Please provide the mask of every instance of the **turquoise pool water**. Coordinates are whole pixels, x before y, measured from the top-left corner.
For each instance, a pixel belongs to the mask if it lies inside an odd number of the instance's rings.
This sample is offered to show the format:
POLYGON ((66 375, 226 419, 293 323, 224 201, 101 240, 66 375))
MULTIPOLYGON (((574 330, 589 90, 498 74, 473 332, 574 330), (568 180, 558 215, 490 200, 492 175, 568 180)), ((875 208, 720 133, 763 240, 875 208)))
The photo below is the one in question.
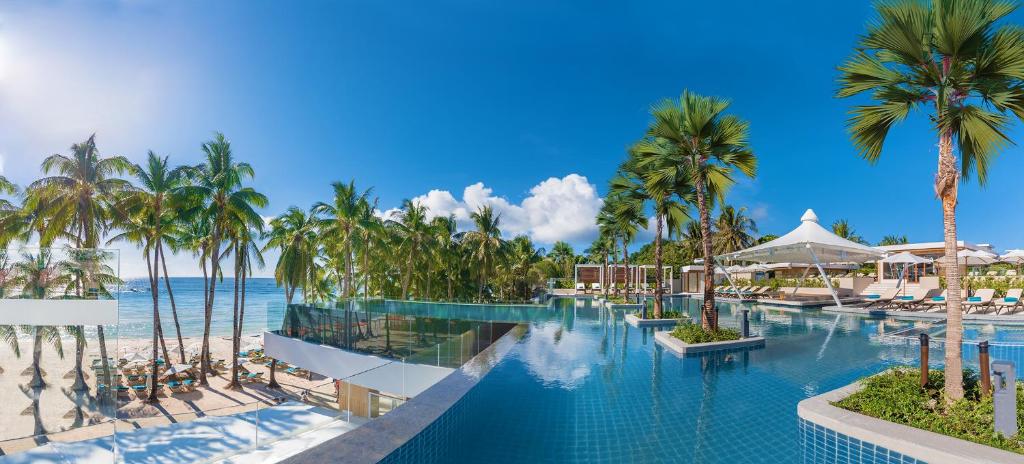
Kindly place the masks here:
MULTIPOLYGON (((655 344, 652 331, 630 327, 622 321, 622 314, 596 309, 586 300, 554 300, 552 308, 537 309, 548 314, 536 318, 509 353, 456 407, 458 412, 445 420, 444 431, 456 445, 430 452, 434 462, 602 462, 789 463, 802 462, 796 406, 799 401, 892 366, 917 363, 919 347, 882 335, 914 326, 910 323, 809 311, 796 311, 750 305, 752 329, 768 337, 766 348, 681 358, 655 344)), ((744 305, 719 304, 722 324, 737 327, 739 311, 744 305)), ((697 300, 674 298, 670 305, 698 317, 697 300)), ((942 360, 941 353, 935 352, 930 359, 942 360)))

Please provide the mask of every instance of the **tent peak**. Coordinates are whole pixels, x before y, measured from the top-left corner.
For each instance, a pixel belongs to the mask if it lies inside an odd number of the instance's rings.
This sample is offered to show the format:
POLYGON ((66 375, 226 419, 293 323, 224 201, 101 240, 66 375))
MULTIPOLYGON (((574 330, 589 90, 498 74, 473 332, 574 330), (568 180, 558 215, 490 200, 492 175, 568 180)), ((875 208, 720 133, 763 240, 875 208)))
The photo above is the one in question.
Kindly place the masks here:
POLYGON ((818 218, 813 209, 807 209, 805 213, 800 218, 801 222, 812 222, 817 223, 819 222, 818 218))

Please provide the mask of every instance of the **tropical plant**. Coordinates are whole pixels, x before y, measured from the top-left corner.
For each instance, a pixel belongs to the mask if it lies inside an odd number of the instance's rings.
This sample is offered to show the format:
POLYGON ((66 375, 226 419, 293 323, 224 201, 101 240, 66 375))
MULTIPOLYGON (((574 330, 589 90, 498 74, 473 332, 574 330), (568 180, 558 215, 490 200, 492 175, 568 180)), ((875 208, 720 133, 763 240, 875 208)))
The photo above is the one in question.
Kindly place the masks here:
POLYGON ((653 139, 692 181, 701 230, 704 273, 704 297, 702 315, 702 326, 709 331, 718 328, 717 311, 714 304, 713 265, 714 261, 712 229, 710 215, 715 197, 722 203, 726 191, 733 185, 735 171, 752 178, 756 174, 757 161, 748 143, 748 123, 733 115, 724 114, 730 104, 727 100, 699 95, 685 90, 678 101, 667 98, 650 110, 654 119, 647 132, 647 136, 653 139))
MULTIPOLYGON (((1007 136, 1012 119, 1024 117, 1024 30, 1017 26, 998 23, 1017 8, 1017 2, 993 0, 894 0, 875 5, 877 16, 870 22, 852 57, 840 67, 838 97, 849 97, 868 92, 872 102, 854 107, 848 122, 851 137, 861 156, 873 163, 879 159, 889 130, 916 110, 928 115, 938 143, 938 168, 933 189, 942 204, 946 264, 956 262, 957 244, 956 210, 959 181, 976 177, 980 184, 985 185, 992 162, 1002 148, 1011 143, 1007 136)), ((964 397, 961 354, 962 327, 959 268, 953 264, 944 267, 948 289, 945 364, 945 398, 952 402, 964 397)))
POLYGON ((756 242, 754 236, 758 231, 755 221, 747 215, 745 206, 737 209, 730 205, 722 205, 714 224, 715 234, 713 243, 716 254, 725 254, 753 246, 756 242))
POLYGON ((483 301, 484 292, 488 278, 493 272, 496 261, 500 258, 504 250, 505 242, 501 237, 500 226, 500 214, 496 214, 490 206, 482 206, 476 211, 470 214, 476 229, 466 232, 463 238, 469 248, 470 257, 477 262, 477 271, 479 275, 479 283, 477 301, 483 301))
POLYGON ((206 159, 202 164, 188 169, 189 184, 181 189, 183 196, 188 202, 201 205, 192 220, 209 222, 210 235, 209 244, 210 277, 205 299, 204 326, 200 366, 199 385, 208 386, 207 374, 211 372, 209 342, 210 330, 217 278, 220 274, 221 247, 231 230, 232 224, 242 222, 252 224, 263 220, 254 208, 266 207, 267 197, 249 187, 242 187, 245 179, 254 177, 255 172, 248 163, 237 162, 232 154, 230 142, 220 133, 215 133, 214 139, 203 144, 202 149, 206 159))
POLYGON ((846 219, 837 219, 831 226, 833 233, 840 237, 857 243, 868 244, 861 236, 857 234, 855 230, 846 219))
POLYGON ((887 235, 882 238, 878 245, 881 246, 887 246, 908 244, 909 241, 906 235, 897 235, 887 235))

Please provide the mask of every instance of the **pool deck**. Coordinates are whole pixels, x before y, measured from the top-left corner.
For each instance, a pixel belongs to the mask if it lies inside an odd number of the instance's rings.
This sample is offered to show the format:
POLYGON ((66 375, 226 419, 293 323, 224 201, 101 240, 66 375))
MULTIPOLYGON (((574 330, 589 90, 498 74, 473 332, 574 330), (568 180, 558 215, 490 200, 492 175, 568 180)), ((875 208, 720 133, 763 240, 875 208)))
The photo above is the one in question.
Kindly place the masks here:
MULTIPOLYGON (((770 299, 738 298, 717 296, 714 300, 729 303, 753 303, 777 306, 799 308, 818 308, 834 304, 834 300, 830 299, 812 300, 792 300, 770 299)), ((862 303, 863 299, 859 297, 849 297, 839 299, 844 304, 862 303)), ((681 293, 675 295, 699 299, 703 299, 703 293, 681 293)))
MULTIPOLYGON (((875 308, 868 308, 853 306, 827 306, 821 309, 826 312, 852 314, 879 318, 883 317, 909 320, 932 321, 946 321, 946 315, 944 311, 933 312, 923 311, 911 311, 875 308)), ((1011 315, 986 314, 963 314, 963 321, 967 323, 986 323, 1012 325, 1024 325, 1024 312, 1011 315)))

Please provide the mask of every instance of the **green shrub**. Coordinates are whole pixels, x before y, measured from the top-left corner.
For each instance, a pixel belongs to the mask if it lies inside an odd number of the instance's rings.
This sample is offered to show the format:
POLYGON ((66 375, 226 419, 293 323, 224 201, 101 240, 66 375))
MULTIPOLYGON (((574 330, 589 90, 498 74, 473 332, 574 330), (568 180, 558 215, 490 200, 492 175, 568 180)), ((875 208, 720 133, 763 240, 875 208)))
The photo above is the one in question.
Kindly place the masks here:
MULTIPOLYGON (((925 389, 919 386, 920 372, 917 368, 897 368, 863 380, 864 389, 835 403, 837 407, 885 420, 1018 453, 1024 454, 1024 438, 1019 434, 1013 437, 1005 437, 994 432, 993 405, 991 397, 981 397, 978 376, 971 371, 964 371, 965 398, 947 406, 943 393, 944 372, 931 369, 925 389)), ((1024 389, 1019 383, 1017 387, 1018 405, 1018 423, 1024 423, 1024 389)))
POLYGON ((716 330, 712 331, 705 331, 702 326, 689 321, 686 321, 677 325, 671 334, 674 337, 679 339, 688 344, 705 343, 723 341, 737 340, 742 337, 738 330, 720 327, 716 330))
MULTIPOLYGON (((663 309, 662 315, 661 319, 687 319, 690 317, 688 315, 676 310, 663 309)), ((654 315, 653 308, 648 307, 647 314, 648 318, 654 319, 654 315)), ((639 310, 634 312, 635 316, 642 318, 644 312, 639 310)))

